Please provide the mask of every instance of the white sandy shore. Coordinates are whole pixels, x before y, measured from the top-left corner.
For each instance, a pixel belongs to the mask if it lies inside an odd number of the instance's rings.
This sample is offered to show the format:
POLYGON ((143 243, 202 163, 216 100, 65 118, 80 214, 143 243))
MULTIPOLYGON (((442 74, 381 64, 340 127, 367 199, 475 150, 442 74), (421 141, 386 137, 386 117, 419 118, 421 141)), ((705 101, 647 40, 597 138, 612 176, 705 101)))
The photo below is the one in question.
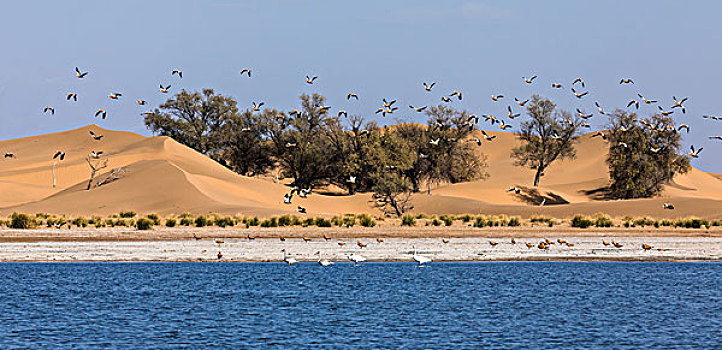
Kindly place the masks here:
POLYGON ((102 241, 68 242, 49 241, 0 243, 0 261, 218 261, 217 255, 219 251, 223 254, 221 261, 281 261, 283 257, 282 248, 299 261, 315 261, 319 258, 315 253, 320 251, 322 258, 334 261, 348 261, 347 256, 353 253, 362 255, 370 261, 412 261, 413 250, 436 261, 551 260, 638 260, 661 261, 722 260, 722 238, 706 237, 626 237, 617 241, 624 245, 621 249, 602 245, 602 237, 566 237, 567 241, 576 244, 572 247, 554 244, 547 250, 537 249, 539 238, 517 238, 517 244, 512 244, 508 238, 495 239, 483 238, 455 238, 444 244, 440 238, 387 238, 381 243, 371 239, 360 240, 368 245, 360 249, 355 240, 332 239, 307 242, 296 238, 282 242, 277 239, 258 239, 226 238, 220 244, 214 239, 154 241, 102 241), (646 251, 640 247, 644 243, 651 245, 653 249, 646 251), (499 242, 497 246, 491 247, 489 240, 499 242), (525 242, 534 243, 534 248, 527 248, 525 242), (346 242, 343 247, 337 242, 346 242))

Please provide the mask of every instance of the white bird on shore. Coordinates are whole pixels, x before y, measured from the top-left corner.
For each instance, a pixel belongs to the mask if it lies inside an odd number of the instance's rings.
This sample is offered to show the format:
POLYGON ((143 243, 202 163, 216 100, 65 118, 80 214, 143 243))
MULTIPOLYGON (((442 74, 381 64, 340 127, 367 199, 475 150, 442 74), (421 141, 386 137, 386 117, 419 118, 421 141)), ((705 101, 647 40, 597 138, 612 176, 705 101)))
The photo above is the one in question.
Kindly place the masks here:
POLYGON ((413 254, 413 260, 417 262, 419 267, 423 267, 423 265, 431 262, 433 260, 430 258, 425 256, 419 255, 418 255, 416 250, 414 247, 413 254))
POLYGON ((288 256, 286 251, 284 248, 282 251, 284 254, 283 262, 284 262, 289 266, 291 266, 298 262, 295 258, 288 256))
POLYGON ((366 258, 360 255, 353 253, 355 254, 352 254, 348 255, 348 259, 354 263, 354 266, 357 266, 359 263, 364 262, 367 260, 366 258))
POLYGON ((320 266, 324 266, 325 267, 333 265, 333 262, 330 261, 326 259, 321 259, 320 251, 319 251, 315 254, 319 256, 318 261, 317 261, 320 266))

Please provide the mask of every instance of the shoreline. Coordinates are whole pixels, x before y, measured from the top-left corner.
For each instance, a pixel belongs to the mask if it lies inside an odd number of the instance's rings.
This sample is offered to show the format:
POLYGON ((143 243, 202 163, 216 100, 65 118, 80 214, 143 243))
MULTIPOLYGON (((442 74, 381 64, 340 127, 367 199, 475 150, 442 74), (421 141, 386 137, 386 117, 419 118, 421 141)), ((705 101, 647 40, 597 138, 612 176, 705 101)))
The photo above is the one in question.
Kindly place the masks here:
MULTIPOLYGON (((300 262, 317 262, 318 257, 339 263, 349 263, 348 254, 363 255, 368 261, 387 262, 413 262, 414 251, 437 262, 520 261, 722 261, 722 236, 706 232, 698 232, 694 235, 681 236, 666 232, 620 232, 616 230, 597 232, 562 230, 551 232, 514 231, 507 229, 501 230, 486 230, 475 236, 412 237, 366 236, 343 237, 335 234, 327 240, 319 237, 303 240, 303 234, 293 236, 287 235, 284 242, 277 237, 248 239, 245 234, 241 237, 222 236, 218 229, 188 230, 192 238, 178 234, 175 239, 163 239, 163 235, 156 235, 144 240, 129 234, 126 240, 113 240, 106 236, 97 238, 73 236, 65 239, 45 239, 31 240, 41 232, 24 232, 25 236, 16 234, 15 239, 27 239, 7 242, 6 231, 0 231, 5 240, 0 242, 0 262, 250 262, 283 262, 283 249, 300 262), (539 249, 537 244, 547 239, 556 242, 547 249, 539 249), (621 243, 620 249, 611 245, 612 240, 621 243), (572 246, 558 243, 557 239, 574 244, 572 246), (192 239, 194 231, 204 238, 192 239), (651 245, 651 249, 642 249, 643 244, 651 245), (223 254, 220 260, 217 256, 219 251, 223 254)), ((285 235, 285 231, 269 230, 264 236, 285 235)), ((331 236, 333 232, 315 229, 319 233, 331 236)))

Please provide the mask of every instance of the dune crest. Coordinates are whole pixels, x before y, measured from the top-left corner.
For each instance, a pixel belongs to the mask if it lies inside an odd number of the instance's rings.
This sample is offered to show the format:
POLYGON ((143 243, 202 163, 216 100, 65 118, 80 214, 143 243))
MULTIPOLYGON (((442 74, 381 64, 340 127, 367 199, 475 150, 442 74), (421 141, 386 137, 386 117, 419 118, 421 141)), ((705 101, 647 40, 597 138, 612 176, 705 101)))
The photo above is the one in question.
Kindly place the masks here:
MULTIPOLYGON (((109 215, 126 209, 142 213, 176 214, 187 212, 202 214, 211 212, 265 216, 296 212, 296 205, 305 206, 310 214, 332 215, 347 213, 380 213, 374 208, 371 193, 348 196, 313 194, 307 199, 295 198, 293 205, 284 205, 282 199, 289 187, 263 178, 250 178, 236 174, 209 158, 167 137, 146 137, 130 132, 106 130, 94 124, 79 129, 0 142, 0 151, 16 153, 17 159, 0 160, 0 214, 6 215, 15 211, 31 213, 41 212, 74 215, 109 215), (107 179, 112 172, 117 178, 89 191, 85 190, 89 176, 89 168, 85 159, 91 150, 104 151, 103 158, 108 160, 108 167, 98 174, 95 182, 107 179), (52 155, 58 149, 67 153, 66 159, 56 164, 57 188, 52 188, 52 155), (101 142, 90 137, 90 131, 103 136, 101 142)), ((490 131, 498 137, 492 142, 485 142, 481 149, 487 158, 489 178, 483 180, 433 187, 429 196, 425 191, 414 196, 415 211, 436 214, 482 213, 487 214, 567 216, 602 212, 618 216, 639 216, 674 217, 694 215, 704 217, 718 216, 722 211, 722 182, 719 174, 706 173, 696 169, 677 177, 658 198, 621 201, 606 201, 602 195, 609 180, 605 159, 607 146, 603 141, 588 134, 580 138, 575 159, 556 162, 548 169, 538 188, 532 188, 533 171, 513 166, 509 154, 518 141, 513 133, 490 131), (662 202, 674 202, 678 210, 662 210, 662 202), (524 190, 519 194, 506 191, 512 185, 524 190)))

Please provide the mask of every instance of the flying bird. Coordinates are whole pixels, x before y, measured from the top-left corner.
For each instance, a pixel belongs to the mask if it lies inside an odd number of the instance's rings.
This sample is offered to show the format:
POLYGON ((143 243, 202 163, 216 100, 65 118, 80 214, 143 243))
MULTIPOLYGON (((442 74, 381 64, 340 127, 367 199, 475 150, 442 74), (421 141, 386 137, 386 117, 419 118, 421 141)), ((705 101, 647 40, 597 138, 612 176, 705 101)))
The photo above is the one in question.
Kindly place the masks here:
POLYGON ((112 93, 108 95, 108 98, 115 100, 117 100, 123 95, 120 93, 112 93))
POLYGON ((92 150, 90 154, 90 156, 94 159, 99 159, 100 157, 104 152, 102 151, 98 151, 92 150))
POLYGON ((603 109, 596 100, 595 102, 595 106, 597 107, 600 114, 605 115, 605 113, 603 109))
POLYGON ((411 105, 409 105, 410 108, 417 112, 419 112, 419 113, 424 111, 427 107, 428 106, 416 107, 415 107, 411 105))
POLYGON ((674 111, 664 111, 664 109, 660 106, 658 106, 659 111, 660 109, 660 114, 663 116, 668 116, 674 113, 674 111))
POLYGON ((348 113, 344 110, 339 110, 338 115, 337 113, 338 117, 341 117, 343 115, 344 117, 348 117, 348 113))
POLYGON ((593 115, 593 113, 587 114, 583 113, 578 107, 576 110, 579 117, 586 120, 587 119, 591 118, 593 115))
POLYGON ((573 82, 572 85, 574 85, 578 83, 580 83, 583 89, 584 87, 585 89, 585 83, 583 79, 579 77, 580 78, 576 78, 573 82))
POLYGON ((77 93, 72 92, 68 92, 66 96, 66 100, 69 100, 74 99, 72 100, 77 101, 77 93))
POLYGON ((144 100, 138 100, 136 101, 137 105, 145 105, 148 103, 144 100))
POLYGON ((650 104, 657 103, 657 101, 656 100, 652 100, 645 98, 640 94, 638 92, 638 97, 646 104, 650 104))
POLYGON ((81 72, 81 70, 77 67, 75 67, 76 75, 77 78, 81 78, 81 79, 85 77, 88 73, 89 72, 81 72))
POLYGON ((500 99, 501 99, 505 96, 501 95, 491 95, 491 99, 496 102, 497 101, 500 99))
POLYGON ((423 83, 424 89, 428 92, 430 92, 434 86, 435 86, 436 82, 432 82, 429 86, 426 82, 423 83))
POLYGON ((458 100, 462 100, 462 93, 460 91, 456 90, 455 90, 448 96, 450 97, 457 96, 458 98, 458 100))
POLYGON ((665 202, 665 204, 664 202, 662 208, 668 210, 673 210, 675 209, 674 205, 673 205, 670 203, 665 202))
POLYGON ((538 78, 537 77, 536 75, 534 76, 533 76, 529 78, 522 77, 522 79, 523 79, 525 83, 530 84, 532 84, 534 79, 538 78))
POLYGON ((558 83, 552 83, 551 86, 552 88, 559 89, 563 88, 563 85, 558 83))
POLYGON ((447 103, 452 101, 451 100, 449 97, 443 96, 441 98, 442 101, 447 103))
POLYGON ((697 158, 699 157, 699 153, 704 149, 701 147, 695 151, 695 149, 693 145, 690 146, 690 153, 689 151, 688 155, 693 158, 697 158))
POLYGON ((619 83, 620 84, 634 84, 634 81, 632 79, 626 78, 622 78, 619 83))
POLYGON ((104 109, 100 109, 95 113, 95 117, 99 117, 97 116, 102 115, 102 119, 106 119, 107 115, 107 113, 104 109))
POLYGON ((159 91, 162 93, 168 93, 169 90, 171 86, 170 84, 165 87, 161 84, 159 86, 159 91))
POLYGON ((686 129, 686 132, 689 133, 690 129, 688 125, 686 124, 682 124, 678 127, 678 131, 681 131, 682 129, 686 129))
POLYGON ((522 101, 515 97, 514 99, 517 103, 517 104, 522 107, 530 100, 524 100, 522 101))
POLYGON ((517 187, 513 186, 512 186, 506 191, 509 192, 514 192, 515 194, 519 194, 521 193, 521 189, 517 187))
POLYGON ((176 74, 180 77, 178 78, 183 78, 183 74, 182 71, 178 70, 179 69, 176 69, 172 70, 172 71, 171 75, 175 75, 176 74))
POLYGON ((636 109, 639 109, 639 101, 635 99, 632 99, 628 102, 627 107, 628 108, 633 105, 634 105, 636 109))
POLYGON ((496 138, 496 135, 492 136, 489 135, 485 132, 487 131, 481 130, 482 133, 485 139, 485 140, 490 141, 491 141, 496 138))
POLYGON ((298 212, 304 214, 308 213, 307 212, 307 209, 305 207, 299 206, 298 205, 297 210, 298 212))
POLYGON ((309 84, 313 84, 313 82, 318 78, 317 76, 309 77, 307 74, 306 79, 306 83, 309 84))
POLYGON ((608 139, 607 138, 607 137, 603 132, 599 131, 592 136, 593 137, 600 137, 604 140, 608 139))
POLYGON ((260 111, 260 108, 266 103, 262 102, 258 103, 254 102, 252 104, 252 110, 255 111, 260 111))
POLYGON ((520 113, 518 113, 514 114, 512 110, 511 106, 508 106, 507 111, 508 109, 508 117, 511 119, 515 119, 515 118, 520 116, 520 113))
POLYGON ((688 100, 688 98, 686 97, 680 100, 677 100, 676 96, 673 96, 674 105, 670 108, 680 108, 682 109, 682 113, 685 114, 686 112, 685 106, 682 104, 688 100))
POLYGON ((349 99, 354 98, 357 100, 359 99, 358 95, 354 93, 349 93, 347 96, 347 100, 351 100, 349 99))
POLYGON ((89 130, 89 133, 93 139, 97 141, 101 141, 104 136, 105 135, 99 135, 94 132, 95 131, 89 130))
POLYGON ((571 88, 571 90, 576 98, 580 99, 589 93, 588 91, 581 93, 577 93, 577 91, 573 88, 571 88))
POLYGON ((66 153, 62 151, 57 151, 53 156, 52 158, 55 160, 55 159, 59 159, 61 161, 65 159, 66 153))
POLYGON ((241 75, 246 74, 250 79, 251 75, 251 70, 247 68, 243 68, 240 72, 241 75))
POLYGON ((14 159, 15 157, 16 156, 12 153, 5 153, 4 156, 4 158, 9 159, 7 158, 11 159, 14 159))
POLYGON ((55 110, 53 107, 47 106, 46 106, 43 111, 44 113, 48 113, 46 112, 50 111, 52 116, 53 114, 54 116, 55 110))
POLYGON ((709 139, 714 139, 722 141, 722 136, 710 136, 709 139))

